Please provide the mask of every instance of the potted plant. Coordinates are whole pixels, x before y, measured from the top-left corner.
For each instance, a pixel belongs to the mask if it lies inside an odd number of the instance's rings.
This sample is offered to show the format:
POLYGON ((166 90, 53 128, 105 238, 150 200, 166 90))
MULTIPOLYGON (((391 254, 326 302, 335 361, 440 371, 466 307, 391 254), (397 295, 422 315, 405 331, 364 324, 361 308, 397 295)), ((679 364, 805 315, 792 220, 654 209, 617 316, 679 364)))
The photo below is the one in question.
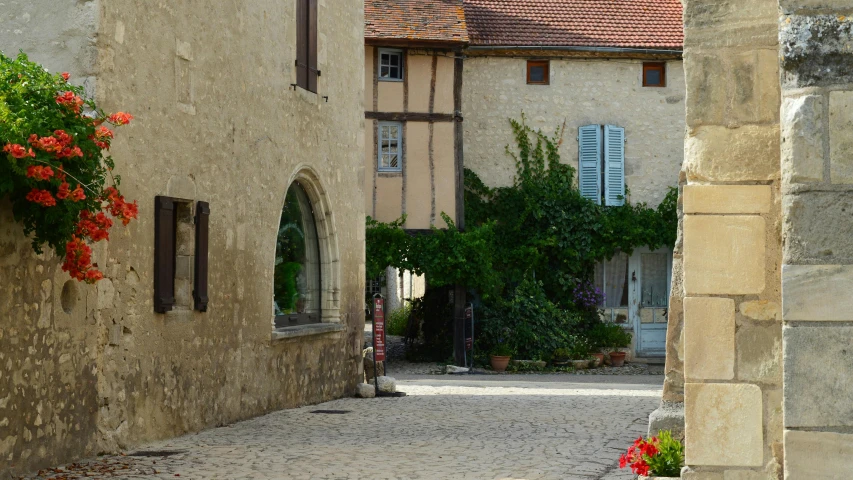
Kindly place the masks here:
POLYGON ((575 369, 585 369, 589 366, 590 350, 589 344, 585 338, 578 338, 571 348, 571 353, 572 363, 575 369))
POLYGON ((498 343, 492 350, 490 356, 490 362, 492 369, 498 372, 503 372, 505 371, 514 352, 512 348, 507 343, 498 343))
POLYGON ((571 353, 569 349, 563 348, 559 348, 554 351, 552 358, 552 364, 555 366, 565 366, 570 362, 571 358, 571 353))
POLYGON ((619 367, 623 366, 626 352, 617 350, 621 348, 626 348, 630 345, 631 339, 631 335, 620 326, 616 324, 609 323, 605 323, 603 328, 606 328, 604 347, 610 349, 609 356, 611 361, 611 365, 615 367, 619 367))
POLYGON ((598 323, 591 328, 587 335, 587 338, 590 345, 591 354, 594 358, 596 367, 601 366, 604 362, 604 354, 602 350, 605 346, 607 333, 607 329, 604 323, 598 323))
POLYGON ((670 431, 659 431, 658 436, 645 439, 641 437, 634 441, 633 445, 629 447, 626 453, 621 455, 619 461, 620 468, 630 467, 633 473, 637 474, 641 480, 677 480, 684 464, 684 447, 681 442, 673 438, 670 431))

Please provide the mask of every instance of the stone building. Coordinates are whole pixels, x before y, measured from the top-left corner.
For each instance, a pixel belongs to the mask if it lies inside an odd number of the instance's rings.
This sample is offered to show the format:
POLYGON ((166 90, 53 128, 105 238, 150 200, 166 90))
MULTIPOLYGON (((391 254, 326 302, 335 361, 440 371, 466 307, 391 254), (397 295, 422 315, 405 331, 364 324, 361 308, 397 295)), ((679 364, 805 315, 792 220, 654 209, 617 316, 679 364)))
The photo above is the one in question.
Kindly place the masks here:
MULTIPOLYGON (((562 160, 578 168, 581 192, 596 202, 617 206, 627 200, 657 206, 671 187, 676 186, 683 157, 685 82, 682 65, 682 7, 678 0, 631 1, 507 0, 464 0, 470 45, 465 50, 463 99, 465 167, 474 171, 491 187, 512 185, 516 171, 515 161, 504 152, 513 139, 508 119, 520 119, 523 113, 528 125, 562 137, 560 151, 562 160)), ((647 358, 664 356, 672 251, 637 249, 632 255, 620 254, 597 268, 596 281, 607 297, 604 307, 609 320, 622 324, 634 336, 633 355, 647 358)))
MULTIPOLYGON (((365 0, 365 95, 364 99, 366 148, 365 153, 365 208, 372 218, 389 223, 406 215, 403 227, 410 231, 422 231, 445 226, 442 212, 458 223, 462 210, 461 115, 461 83, 462 67, 461 52, 468 39, 461 0, 365 0)), ((425 278, 390 268, 386 275, 384 288, 377 285, 373 290, 387 295, 389 310, 397 309, 404 301, 423 296, 426 285, 425 278)))
POLYGON ((363 7, 362 0, 313 0, 216 3, 216 15, 200 14, 201 2, 31 0, 7 2, 0 13, 0 49, 11 56, 21 49, 53 72, 69 71, 107 111, 127 110, 137 118, 116 137, 111 149, 126 197, 139 200, 139 218, 126 229, 115 228, 109 246, 100 244, 94 254, 107 277, 92 287, 69 280, 53 254, 35 255, 5 200, 0 200, 0 470, 3 477, 101 452, 127 449, 139 443, 221 425, 280 409, 349 395, 361 377, 361 346, 363 333, 364 239, 363 7), (201 309, 196 298, 205 273, 194 267, 194 236, 208 239, 206 298, 201 309), (204 233, 192 219, 205 214, 209 229, 204 233), (284 287, 281 276, 291 275, 293 292, 284 287), (177 215, 176 227, 168 229, 169 215, 177 215), (161 247, 175 241, 172 253, 161 247))
POLYGON ((853 62, 853 4, 846 0, 781 0, 715 1, 685 0, 685 68, 687 83, 687 131, 682 183, 680 239, 676 249, 664 401, 673 412, 683 400, 688 468, 681 477, 694 480, 758 479, 850 479, 853 454, 853 400, 850 292, 852 285, 849 215, 853 158, 853 76, 849 67, 853 62))

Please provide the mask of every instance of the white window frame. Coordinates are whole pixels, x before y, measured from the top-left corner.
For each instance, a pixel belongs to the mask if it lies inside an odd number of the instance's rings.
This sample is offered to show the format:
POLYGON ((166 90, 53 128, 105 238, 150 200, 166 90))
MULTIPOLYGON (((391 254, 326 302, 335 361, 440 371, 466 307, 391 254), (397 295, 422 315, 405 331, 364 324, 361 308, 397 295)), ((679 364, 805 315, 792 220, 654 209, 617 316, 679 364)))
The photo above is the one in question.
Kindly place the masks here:
POLYGON ((378 62, 378 69, 377 73, 379 81, 402 82, 405 74, 404 69, 404 51, 400 49, 379 48, 378 53, 379 57, 378 62), (382 66, 391 67, 390 62, 384 65, 382 59, 383 54, 392 55, 399 55, 399 78, 391 77, 382 77, 382 66))
POLYGON ((403 160, 403 124, 400 122, 378 122, 377 143, 377 164, 379 172, 402 172, 403 160), (397 146, 396 152, 398 159, 398 165, 395 167, 390 166, 389 160, 389 166, 383 166, 383 156, 387 154, 382 151, 382 146, 383 140, 396 140, 397 146), (398 136, 394 137, 383 137, 383 127, 397 127, 398 136))

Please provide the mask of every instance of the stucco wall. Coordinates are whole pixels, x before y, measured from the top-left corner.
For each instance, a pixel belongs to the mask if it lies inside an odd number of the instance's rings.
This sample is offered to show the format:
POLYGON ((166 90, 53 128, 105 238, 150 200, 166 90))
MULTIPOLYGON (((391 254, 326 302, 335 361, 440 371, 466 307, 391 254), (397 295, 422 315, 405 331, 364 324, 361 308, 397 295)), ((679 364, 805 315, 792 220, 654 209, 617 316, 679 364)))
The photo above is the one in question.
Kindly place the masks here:
POLYGON ((577 128, 589 124, 611 124, 626 128, 626 182, 630 190, 630 200, 635 203, 646 202, 655 206, 662 200, 670 186, 676 186, 683 156, 685 84, 681 61, 668 61, 666 66, 667 86, 663 88, 641 87, 642 61, 625 59, 570 60, 550 59, 550 85, 526 85, 526 58, 478 57, 469 56, 465 61, 463 94, 465 167, 475 171, 488 186, 506 186, 512 184, 516 171, 514 161, 505 154, 505 146, 513 142, 509 119, 520 119, 523 111, 529 125, 550 134, 555 133, 565 123, 566 128, 560 152, 563 162, 578 166, 577 128))
MULTIPOLYGON (((445 119, 434 121, 420 118, 403 121, 403 163, 401 172, 377 172, 376 128, 377 120, 367 120, 364 125, 367 144, 365 151, 365 166, 368 173, 365 183, 365 206, 368 215, 385 222, 395 221, 406 213, 405 229, 426 229, 434 225, 440 228, 446 226, 441 217, 442 212, 456 219, 456 196, 455 157, 453 123, 445 119)), ((451 51, 424 49, 406 49, 403 81, 378 81, 375 70, 375 47, 368 45, 365 50, 365 91, 364 108, 365 112, 436 114, 452 115, 454 106, 454 62, 451 51)))
MULTIPOLYGON (((319 0, 319 95, 288 88, 295 82, 295 2, 260 2, 219 5, 217 15, 198 15, 208 5, 202 2, 152 4, 130 0, 102 0, 97 15, 97 100, 106 111, 131 111, 137 119, 119 132, 111 150, 127 197, 139 200, 141 217, 126 229, 117 226, 108 245, 100 245, 94 252, 107 277, 95 287, 72 283, 80 298, 67 314, 59 301, 66 277, 50 254, 36 259, 3 203, 0 236, 0 366, 0 471, 23 471, 93 453, 122 449, 146 441, 227 423, 277 409, 345 396, 359 379, 363 323, 364 153, 363 82, 352 80, 363 75, 363 2, 319 0), (323 301, 327 312, 338 306, 343 332, 271 342, 273 265, 276 233, 286 190, 299 170, 314 178, 320 187, 312 193, 329 208, 325 218, 329 291, 323 301), (156 194, 211 202, 209 312, 153 314, 153 207, 156 194)), ((46 47, 41 34, 19 36, 10 28, 0 35, 2 49, 33 51, 33 59, 79 76, 78 55, 46 47)), ((94 2, 50 1, 12 3, 16 20, 31 12, 27 28, 50 32, 55 23, 33 21, 58 8, 90 8, 94 2)), ((80 34, 93 39, 92 29, 80 34)))

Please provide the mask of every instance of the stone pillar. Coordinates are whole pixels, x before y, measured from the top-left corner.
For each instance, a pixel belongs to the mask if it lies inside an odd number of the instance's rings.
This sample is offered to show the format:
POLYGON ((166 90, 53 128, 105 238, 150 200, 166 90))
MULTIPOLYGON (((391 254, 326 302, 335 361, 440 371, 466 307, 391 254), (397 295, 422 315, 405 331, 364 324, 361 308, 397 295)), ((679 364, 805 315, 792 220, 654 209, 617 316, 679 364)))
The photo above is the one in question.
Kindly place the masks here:
MULTIPOLYGON (((674 300, 673 307, 683 306, 683 389, 687 466, 683 478, 724 480, 729 478, 780 479, 782 455, 781 392, 782 325, 780 315, 781 219, 778 30, 779 6, 776 0, 684 0, 687 125, 682 195, 683 217, 681 232, 682 244, 683 298, 674 300)), ((667 393, 677 400, 679 371, 667 369, 667 393)), ((674 327, 667 341, 676 342, 674 327)))
POLYGON ((782 14, 780 31, 783 97, 782 118, 782 153, 784 266, 782 272, 784 339, 784 426, 785 474, 787 479, 851 478, 853 451, 853 325, 853 207, 853 52, 850 47, 853 42, 853 3, 848 0, 781 0, 782 14))

